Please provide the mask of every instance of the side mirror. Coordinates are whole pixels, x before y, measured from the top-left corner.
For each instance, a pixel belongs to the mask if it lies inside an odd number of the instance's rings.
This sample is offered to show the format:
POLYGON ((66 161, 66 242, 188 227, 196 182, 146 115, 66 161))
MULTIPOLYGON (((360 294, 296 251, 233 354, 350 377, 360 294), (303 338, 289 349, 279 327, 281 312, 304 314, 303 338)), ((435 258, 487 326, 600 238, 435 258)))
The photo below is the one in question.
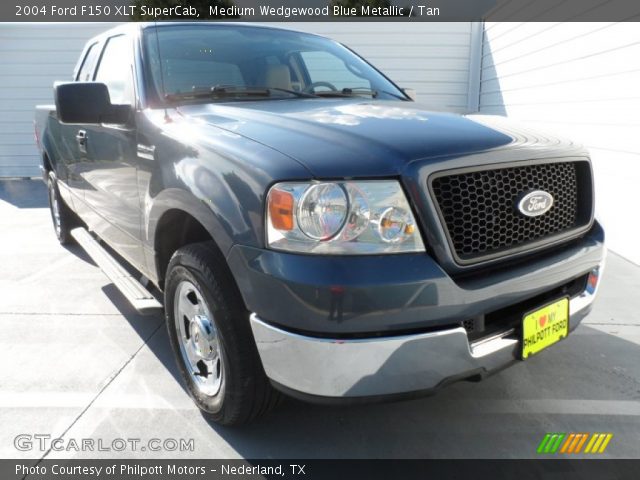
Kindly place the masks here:
POLYGON ((111 104, 108 88, 104 83, 92 82, 71 82, 67 83, 58 83, 54 85, 54 92, 55 104, 58 118, 61 123, 76 124, 100 124, 104 123, 115 124, 125 124, 129 122, 131 111, 131 105, 115 105, 111 104))
POLYGON ((416 101, 417 97, 417 93, 416 93, 415 89, 409 88, 403 88, 402 90, 412 101, 416 101))

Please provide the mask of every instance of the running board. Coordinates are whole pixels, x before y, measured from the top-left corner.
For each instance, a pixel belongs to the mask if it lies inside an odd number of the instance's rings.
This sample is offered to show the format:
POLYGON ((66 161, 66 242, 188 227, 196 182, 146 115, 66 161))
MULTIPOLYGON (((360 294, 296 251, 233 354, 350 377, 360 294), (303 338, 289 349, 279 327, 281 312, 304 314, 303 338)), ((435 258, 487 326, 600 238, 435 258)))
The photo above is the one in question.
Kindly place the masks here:
POLYGON ((148 315, 160 313, 162 309, 161 303, 137 280, 118 263, 94 238, 85 228, 76 228, 71 231, 71 234, 77 242, 101 269, 103 272, 137 311, 141 314, 148 315))

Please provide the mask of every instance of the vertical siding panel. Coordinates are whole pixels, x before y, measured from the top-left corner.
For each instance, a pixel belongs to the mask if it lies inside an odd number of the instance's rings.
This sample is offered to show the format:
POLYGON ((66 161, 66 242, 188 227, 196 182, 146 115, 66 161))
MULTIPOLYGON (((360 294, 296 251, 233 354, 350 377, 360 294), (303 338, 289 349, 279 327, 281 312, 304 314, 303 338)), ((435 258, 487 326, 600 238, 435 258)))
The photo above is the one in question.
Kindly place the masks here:
POLYGON ((57 80, 70 80, 77 60, 86 41, 93 36, 116 25, 112 23, 101 24, 97 23, 72 24, 50 23, 27 23, 17 24, 5 23, 0 26, 0 117, 0 131, 4 133, 0 138, 0 176, 39 176, 39 156, 34 142, 33 125, 35 104, 53 104, 52 93, 53 82, 57 80))
POLYGON ((480 109, 481 113, 506 115, 581 142, 589 148, 593 159, 596 178, 597 213, 607 228, 607 241, 610 248, 640 265, 640 252, 635 241, 640 234, 640 222, 620 221, 621 214, 626 214, 637 201, 635 197, 640 176, 640 122, 640 27, 638 23, 576 23, 518 25, 506 23, 485 24, 480 89, 480 109))

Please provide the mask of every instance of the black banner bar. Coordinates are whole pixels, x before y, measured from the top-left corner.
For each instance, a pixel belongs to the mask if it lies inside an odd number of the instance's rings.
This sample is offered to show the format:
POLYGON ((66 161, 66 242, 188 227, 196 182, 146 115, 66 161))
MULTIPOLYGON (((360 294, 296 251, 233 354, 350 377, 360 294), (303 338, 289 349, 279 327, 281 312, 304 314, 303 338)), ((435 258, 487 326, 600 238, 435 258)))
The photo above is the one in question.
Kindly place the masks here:
POLYGON ((210 20, 253 22, 280 21, 292 22, 309 21, 380 21, 415 22, 448 21, 531 21, 535 22, 564 21, 640 21, 640 3, 636 0, 379 0, 375 1, 359 0, 311 0, 303 2, 295 0, 48 0, 8 0, 0 3, 0 22, 121 22, 138 21, 173 20, 193 21, 210 20))
POLYGON ((34 479, 43 480, 87 480, 91 479, 110 480, 166 480, 197 479, 208 480, 231 479, 256 480, 260 479, 309 480, 329 479, 334 480, 394 480, 442 479, 541 480, 619 480, 636 479, 640 468, 640 460, 574 459, 507 460, 303 460, 299 459, 283 460, 49 460, 0 460, 0 477, 4 480, 34 479))

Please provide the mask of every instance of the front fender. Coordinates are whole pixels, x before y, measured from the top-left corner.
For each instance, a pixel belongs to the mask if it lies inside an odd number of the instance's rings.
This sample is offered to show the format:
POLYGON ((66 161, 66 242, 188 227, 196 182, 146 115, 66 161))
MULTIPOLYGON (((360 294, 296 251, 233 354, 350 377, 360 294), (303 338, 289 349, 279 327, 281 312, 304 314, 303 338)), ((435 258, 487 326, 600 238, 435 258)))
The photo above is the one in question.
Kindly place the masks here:
POLYGON ((232 132, 200 122, 195 122, 174 112, 169 122, 157 111, 147 111, 138 116, 139 132, 138 143, 153 148, 155 153, 152 159, 139 158, 139 178, 141 201, 143 208, 144 242, 146 250, 153 252, 159 223, 164 214, 171 210, 182 210, 197 220, 207 230, 225 258, 233 245, 238 244, 259 248, 264 246, 264 195, 269 186, 276 181, 288 179, 309 178, 311 174, 300 164, 269 147, 232 132))
POLYGON ((149 204, 149 210, 144 214, 147 218, 145 232, 145 242, 150 249, 154 249, 154 241, 160 219, 168 212, 174 210, 181 210, 197 220, 209 233, 223 253, 226 254, 233 244, 232 234, 224 224, 214 213, 206 201, 198 198, 190 192, 176 188, 171 188, 161 191, 149 204))

